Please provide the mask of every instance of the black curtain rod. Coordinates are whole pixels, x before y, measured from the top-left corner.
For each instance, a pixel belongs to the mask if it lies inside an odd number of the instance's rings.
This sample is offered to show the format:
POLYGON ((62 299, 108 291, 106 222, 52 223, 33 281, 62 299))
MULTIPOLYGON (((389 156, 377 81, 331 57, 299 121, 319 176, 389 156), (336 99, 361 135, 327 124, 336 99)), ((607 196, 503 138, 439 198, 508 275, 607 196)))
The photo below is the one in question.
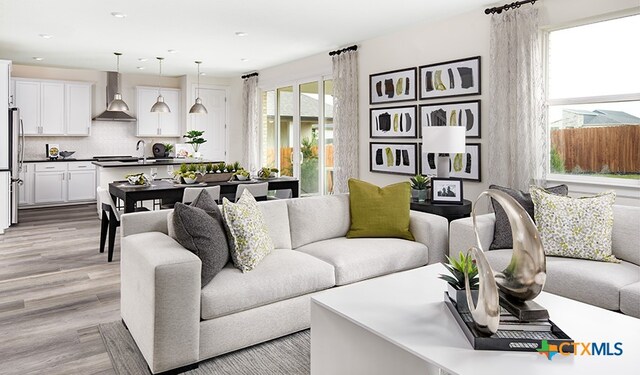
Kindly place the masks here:
POLYGON ((493 13, 501 14, 503 10, 504 11, 508 11, 509 10, 518 8, 525 4, 531 3, 533 5, 538 0, 525 0, 523 1, 513 2, 513 3, 502 5, 504 6, 489 8, 485 9, 485 14, 495 14, 493 13))
POLYGON ((356 51, 358 48, 357 44, 352 46, 348 47, 342 49, 329 52, 330 57, 331 56, 338 55, 345 52, 353 50, 354 51, 356 51))
POLYGON ((242 79, 246 79, 254 76, 258 76, 259 75, 258 72, 255 72, 241 76, 242 79))

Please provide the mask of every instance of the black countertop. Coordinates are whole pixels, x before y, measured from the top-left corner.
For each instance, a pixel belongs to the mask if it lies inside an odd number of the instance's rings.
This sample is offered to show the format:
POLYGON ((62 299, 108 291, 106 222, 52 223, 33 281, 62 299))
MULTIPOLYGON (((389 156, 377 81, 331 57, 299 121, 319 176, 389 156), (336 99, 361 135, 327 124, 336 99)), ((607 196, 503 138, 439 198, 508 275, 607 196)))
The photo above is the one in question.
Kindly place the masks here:
POLYGON ((40 159, 24 160, 25 163, 33 163, 52 162, 77 162, 92 161, 95 159, 91 158, 69 158, 65 159, 59 158, 54 160, 46 159, 40 159))
POLYGON ((143 163, 141 159, 137 162, 129 161, 93 161, 92 164, 101 167, 107 168, 130 167, 142 166, 165 165, 196 164, 220 163, 222 161, 215 161, 195 159, 158 159, 148 158, 146 162, 143 163))

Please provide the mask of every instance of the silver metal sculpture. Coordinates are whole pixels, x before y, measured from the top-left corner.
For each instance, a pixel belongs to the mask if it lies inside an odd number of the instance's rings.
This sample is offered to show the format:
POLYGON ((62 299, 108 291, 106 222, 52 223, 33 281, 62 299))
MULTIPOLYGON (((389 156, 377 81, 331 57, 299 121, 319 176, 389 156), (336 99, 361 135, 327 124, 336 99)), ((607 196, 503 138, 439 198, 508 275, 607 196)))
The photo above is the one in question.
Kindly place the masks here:
POLYGON ((498 287, 506 299, 518 302, 530 301, 539 295, 543 288, 546 280, 546 259, 539 233, 533 221, 526 211, 517 201, 507 194, 498 190, 490 189, 481 193, 473 204, 472 217, 478 247, 469 249, 467 254, 472 254, 476 260, 480 282, 480 288, 477 307, 472 304, 471 293, 467 290, 467 299, 472 316, 480 331, 486 334, 496 333, 499 322, 499 298, 498 287), (476 206, 480 198, 485 195, 494 199, 502 206, 508 218, 513 236, 513 249, 512 258, 508 266, 501 272, 494 272, 484 256, 482 247, 477 229, 476 214, 476 206))

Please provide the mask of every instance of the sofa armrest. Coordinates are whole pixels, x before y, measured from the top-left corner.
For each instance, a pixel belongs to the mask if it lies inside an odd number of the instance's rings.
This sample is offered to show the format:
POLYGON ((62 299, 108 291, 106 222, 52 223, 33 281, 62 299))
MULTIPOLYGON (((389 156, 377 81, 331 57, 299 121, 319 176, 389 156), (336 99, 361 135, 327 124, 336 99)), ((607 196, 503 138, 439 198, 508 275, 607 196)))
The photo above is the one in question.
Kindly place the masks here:
MULTIPOLYGON (((455 220, 450 223, 449 238, 449 256, 456 256, 461 251, 466 252, 471 246, 477 246, 477 243, 474 231, 472 217, 455 220)), ((495 220, 495 216, 492 212, 491 214, 477 215, 476 219, 482 250, 487 251, 492 243, 493 239, 495 220)))
POLYGON ((150 211, 129 213, 121 215, 121 229, 122 237, 145 232, 159 232, 167 234, 168 230, 167 221, 168 214, 174 210, 158 210, 156 211, 150 211))
POLYGON ((445 255, 447 251, 448 233, 448 222, 446 218, 437 215, 410 210, 410 230, 416 241, 426 245, 428 249, 428 264, 439 263, 445 261, 445 255))
POLYGON ((121 255, 121 316, 153 373, 162 372, 197 362, 199 358, 199 341, 201 261, 196 255, 184 248, 166 234, 155 232, 148 232, 123 237, 121 255))

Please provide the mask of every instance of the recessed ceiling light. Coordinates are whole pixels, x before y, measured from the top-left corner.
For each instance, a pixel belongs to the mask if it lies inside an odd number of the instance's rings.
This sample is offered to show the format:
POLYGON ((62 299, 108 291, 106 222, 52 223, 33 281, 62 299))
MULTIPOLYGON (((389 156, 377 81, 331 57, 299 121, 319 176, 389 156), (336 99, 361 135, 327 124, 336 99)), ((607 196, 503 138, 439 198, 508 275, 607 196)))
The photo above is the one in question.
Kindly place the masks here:
POLYGON ((168 53, 174 54, 178 52, 179 51, 172 49, 167 50, 168 53))
POLYGON ((33 59, 37 61, 41 61, 45 59, 42 57, 33 57, 33 59))
POLYGON ((145 58, 138 58, 138 61, 143 62, 145 62, 149 59, 145 58))
POLYGON ((137 69, 139 70, 143 70, 146 68, 142 66, 138 66, 137 69))
POLYGON ((127 15, 121 12, 111 12, 111 14, 113 17, 120 18, 126 18, 127 16, 127 15))
POLYGON ((39 34, 40 37, 45 39, 49 39, 53 37, 52 35, 48 34, 39 34))
POLYGON ((240 61, 242 62, 246 62, 250 60, 247 58, 241 58, 240 61))
POLYGON ((239 31, 234 33, 236 34, 235 35, 239 37, 243 37, 248 36, 248 33, 247 32, 239 31))

